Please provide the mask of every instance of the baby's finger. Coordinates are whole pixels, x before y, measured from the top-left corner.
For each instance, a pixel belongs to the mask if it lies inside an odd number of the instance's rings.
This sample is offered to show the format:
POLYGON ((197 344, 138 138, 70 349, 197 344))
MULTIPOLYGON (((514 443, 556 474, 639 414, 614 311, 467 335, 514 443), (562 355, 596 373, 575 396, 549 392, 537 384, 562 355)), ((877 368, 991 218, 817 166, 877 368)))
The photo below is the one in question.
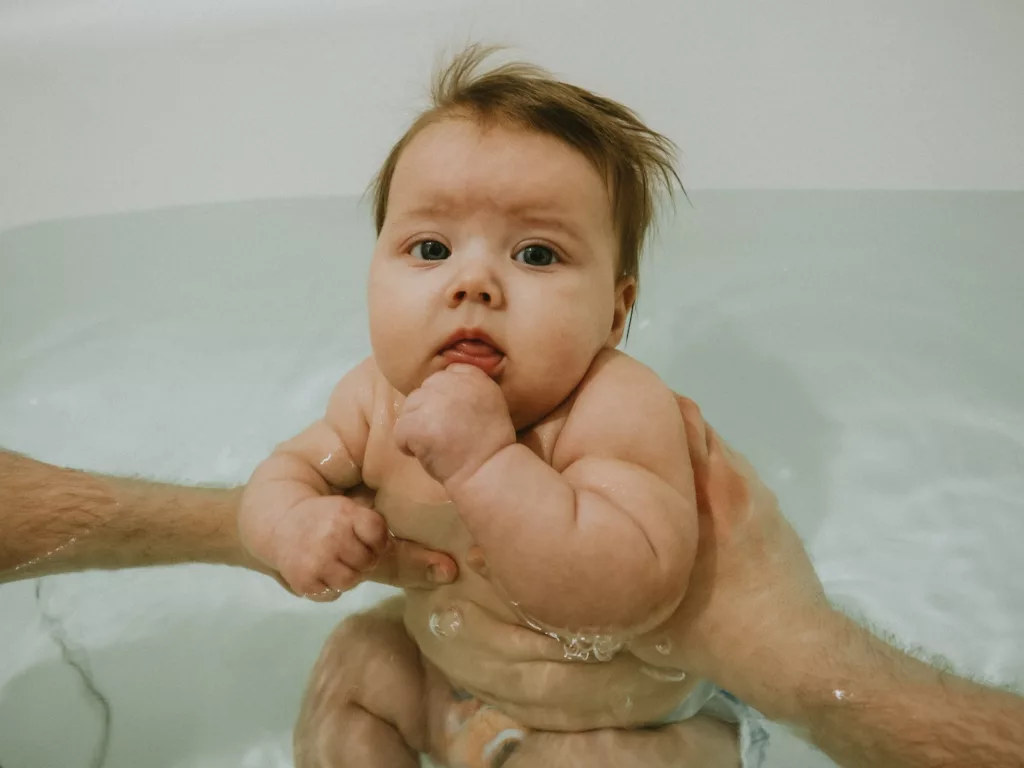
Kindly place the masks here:
POLYGON ((353 529, 359 540, 378 556, 383 554, 387 548, 389 539, 387 523, 381 515, 375 511, 364 507, 357 507, 351 511, 353 529))
POLYGON ((356 572, 361 572, 374 568, 380 557, 358 538, 351 534, 334 542, 332 555, 343 565, 356 572))
POLYGON ((360 484, 344 492, 345 497, 356 503, 357 505, 373 509, 375 500, 376 492, 364 484, 360 484))
POLYGON ((299 592, 300 596, 316 602, 331 602, 337 599, 340 595, 341 591, 331 587, 322 580, 316 580, 299 592))
POLYGON ((414 456, 409 443, 408 417, 403 414, 398 417, 393 429, 393 433, 396 445, 402 454, 409 456, 414 456))
POLYGON ((339 595, 351 589, 360 583, 361 577, 359 573, 341 561, 334 561, 323 565, 321 577, 326 589, 335 595, 327 600, 333 600, 339 595))

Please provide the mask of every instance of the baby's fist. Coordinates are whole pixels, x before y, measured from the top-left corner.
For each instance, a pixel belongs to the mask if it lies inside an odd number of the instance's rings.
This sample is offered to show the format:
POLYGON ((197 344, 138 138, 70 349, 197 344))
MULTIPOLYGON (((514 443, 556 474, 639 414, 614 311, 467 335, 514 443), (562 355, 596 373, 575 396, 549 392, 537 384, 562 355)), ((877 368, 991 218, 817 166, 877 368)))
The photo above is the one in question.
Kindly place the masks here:
POLYGON ((303 500, 283 514, 276 532, 276 566, 290 589, 297 594, 315 599, 331 599, 359 584, 377 564, 389 545, 388 526, 379 513, 344 496, 325 496, 303 500))
POLYGON ((478 368, 464 364, 454 364, 434 374, 408 396, 395 425, 394 434, 399 447, 402 451, 417 458, 428 473, 441 483, 446 483, 454 477, 467 477, 503 448, 516 442, 516 434, 503 393, 498 385, 478 368))

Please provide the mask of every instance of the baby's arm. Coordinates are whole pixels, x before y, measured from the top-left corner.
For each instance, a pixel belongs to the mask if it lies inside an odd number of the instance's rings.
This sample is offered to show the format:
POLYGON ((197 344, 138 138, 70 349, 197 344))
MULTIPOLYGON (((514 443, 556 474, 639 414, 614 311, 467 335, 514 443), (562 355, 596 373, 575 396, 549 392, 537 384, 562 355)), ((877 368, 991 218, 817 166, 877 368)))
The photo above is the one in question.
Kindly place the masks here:
POLYGON ((369 359, 351 371, 338 383, 329 400, 326 416, 275 449, 274 453, 257 467, 244 491, 238 522, 243 542, 256 557, 279 572, 290 588, 298 594, 313 596, 346 590, 358 582, 361 573, 372 568, 388 543, 387 526, 378 513, 339 494, 359 484, 369 429, 368 414, 372 406, 375 367, 369 359))
MULTIPOLYGON (((603 355, 581 386, 554 451, 552 466, 499 429, 500 418, 483 416, 471 424, 454 410, 473 398, 452 379, 433 397, 452 391, 453 405, 436 408, 447 427, 429 439, 409 439, 409 447, 445 486, 471 534, 483 550, 491 576, 526 614, 547 625, 576 631, 644 632, 662 623, 674 611, 683 596, 695 553, 697 529, 694 489, 683 423, 673 395, 652 371, 624 355, 603 355), (483 454, 466 458, 457 470, 445 454, 453 443, 469 442, 483 454)), ((490 385, 472 370, 453 375, 472 378, 481 393, 490 385)), ((431 428, 410 426, 417 438, 431 428)), ((490 403, 480 413, 494 412, 490 403)))

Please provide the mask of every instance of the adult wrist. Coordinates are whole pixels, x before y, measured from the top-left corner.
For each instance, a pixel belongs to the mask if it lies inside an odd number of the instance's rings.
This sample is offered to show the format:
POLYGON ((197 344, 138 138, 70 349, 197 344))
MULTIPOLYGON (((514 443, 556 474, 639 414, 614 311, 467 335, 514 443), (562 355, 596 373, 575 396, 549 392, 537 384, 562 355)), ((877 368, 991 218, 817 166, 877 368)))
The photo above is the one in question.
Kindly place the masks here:
POLYGON ((842 700, 851 682, 858 676, 857 669, 863 666, 863 629, 846 616, 823 601, 802 611, 799 619, 789 616, 786 621, 773 620, 772 627, 756 640, 757 646, 747 652, 733 653, 734 663, 728 665, 716 683, 770 719, 798 726, 806 724, 816 711, 837 701, 842 700))

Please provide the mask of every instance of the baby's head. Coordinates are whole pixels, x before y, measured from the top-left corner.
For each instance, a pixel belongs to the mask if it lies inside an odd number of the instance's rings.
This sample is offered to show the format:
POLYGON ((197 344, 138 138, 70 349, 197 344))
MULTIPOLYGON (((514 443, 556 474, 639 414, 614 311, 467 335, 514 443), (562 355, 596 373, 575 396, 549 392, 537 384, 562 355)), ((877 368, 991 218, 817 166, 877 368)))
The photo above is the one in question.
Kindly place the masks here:
POLYGON ((375 182, 374 212, 378 238, 371 266, 369 292, 371 338, 377 363, 390 382, 404 394, 419 386, 426 377, 454 361, 476 364, 501 386, 517 429, 535 422, 560 404, 580 382, 600 350, 619 343, 637 292, 640 253, 651 226, 659 190, 672 191, 675 176, 672 142, 646 127, 633 112, 618 103, 556 80, 543 70, 526 64, 507 64, 477 75, 488 50, 471 46, 434 80, 433 106, 420 116, 392 149, 375 182))

